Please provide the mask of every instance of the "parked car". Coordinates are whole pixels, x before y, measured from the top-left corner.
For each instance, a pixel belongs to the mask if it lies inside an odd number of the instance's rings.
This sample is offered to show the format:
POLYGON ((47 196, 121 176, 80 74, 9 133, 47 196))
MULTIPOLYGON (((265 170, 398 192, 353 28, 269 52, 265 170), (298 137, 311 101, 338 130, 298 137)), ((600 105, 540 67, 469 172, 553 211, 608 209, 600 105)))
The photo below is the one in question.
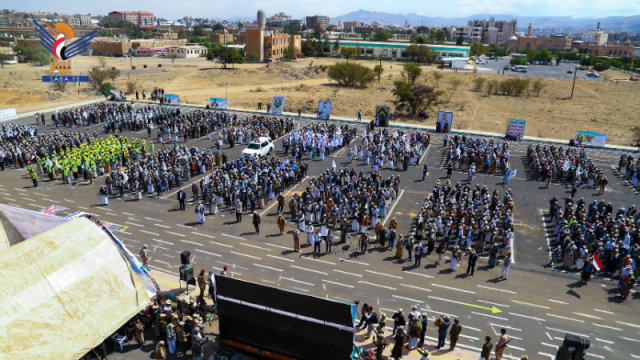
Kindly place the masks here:
POLYGON ((257 142, 252 142, 243 150, 241 154, 243 158, 252 158, 256 156, 260 157, 270 155, 273 153, 274 147, 273 141, 268 137, 260 137, 257 142))
POLYGON ((568 69, 567 73, 573 73, 573 69, 568 69))
POLYGON ((507 70, 511 69, 511 66, 508 64, 504 66, 503 69, 507 70))
POLYGON ((551 63, 544 61, 543 61, 538 64, 542 65, 548 65, 551 63))
POLYGON ((601 77, 600 74, 593 72, 591 72, 587 74, 588 77, 592 77, 597 78, 601 77))
POLYGON ((586 68, 584 66, 580 65, 579 65, 575 68, 578 70, 586 70, 586 68))

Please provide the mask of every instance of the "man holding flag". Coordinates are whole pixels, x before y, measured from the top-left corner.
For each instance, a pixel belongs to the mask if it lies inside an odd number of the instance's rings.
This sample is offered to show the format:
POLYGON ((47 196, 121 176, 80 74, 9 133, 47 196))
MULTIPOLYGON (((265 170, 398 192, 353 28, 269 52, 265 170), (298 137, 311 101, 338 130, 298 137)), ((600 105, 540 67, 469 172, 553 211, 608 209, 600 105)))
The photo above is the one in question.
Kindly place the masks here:
POLYGON ((587 284, 590 280, 593 273, 598 271, 603 268, 602 264, 596 253, 594 253, 592 258, 588 259, 591 260, 586 262, 582 270, 582 274, 581 279, 582 283, 587 284))

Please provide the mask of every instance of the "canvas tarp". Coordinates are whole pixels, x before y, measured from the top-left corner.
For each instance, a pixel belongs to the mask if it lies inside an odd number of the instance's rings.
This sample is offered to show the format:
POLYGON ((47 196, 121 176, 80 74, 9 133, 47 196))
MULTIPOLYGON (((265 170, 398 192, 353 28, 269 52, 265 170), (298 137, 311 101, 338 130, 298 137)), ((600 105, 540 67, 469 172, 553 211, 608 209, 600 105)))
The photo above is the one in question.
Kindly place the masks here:
POLYGON ((76 359, 85 354, 112 334, 150 302, 149 297, 142 282, 134 275, 128 261, 123 256, 108 235, 90 220, 83 218, 74 219, 0 252, 0 334, 0 359, 76 359))

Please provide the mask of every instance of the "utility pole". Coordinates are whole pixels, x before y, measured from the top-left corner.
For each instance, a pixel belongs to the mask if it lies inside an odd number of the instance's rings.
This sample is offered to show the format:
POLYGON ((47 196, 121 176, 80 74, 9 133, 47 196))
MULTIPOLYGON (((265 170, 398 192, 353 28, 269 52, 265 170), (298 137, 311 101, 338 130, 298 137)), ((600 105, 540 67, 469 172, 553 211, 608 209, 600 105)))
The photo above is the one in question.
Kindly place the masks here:
POLYGON ((577 67, 576 67, 574 71, 574 76, 572 88, 571 95, 571 100, 573 97, 575 86, 576 79, 578 70, 577 67))

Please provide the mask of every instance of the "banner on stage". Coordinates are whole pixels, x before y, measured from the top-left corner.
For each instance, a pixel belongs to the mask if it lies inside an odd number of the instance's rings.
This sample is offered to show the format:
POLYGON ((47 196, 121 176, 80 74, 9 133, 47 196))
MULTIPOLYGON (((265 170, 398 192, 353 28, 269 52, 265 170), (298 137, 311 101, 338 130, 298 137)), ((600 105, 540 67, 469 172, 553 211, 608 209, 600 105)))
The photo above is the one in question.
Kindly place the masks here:
POLYGON ((167 103, 172 104, 179 104, 179 95, 171 94, 164 94, 165 98, 167 98, 167 103))
POLYGON ((521 138, 524 136, 526 124, 526 120, 516 119, 510 119, 509 123, 508 134, 508 135, 517 136, 521 138))
POLYGON ((606 145, 607 133, 602 133, 582 131, 578 131, 575 140, 583 145, 587 145, 604 146, 606 145))
POLYGON ((329 120, 330 116, 331 108, 332 104, 333 103, 329 102, 320 101, 318 107, 317 118, 323 120, 329 120))
POLYGON ((376 106, 376 113, 375 111, 376 117, 376 126, 383 126, 387 127, 389 124, 390 107, 388 106, 376 106))
POLYGON ((445 133, 449 133, 451 131, 453 114, 454 113, 450 112, 439 111, 438 113, 438 117, 437 122, 439 125, 439 132, 445 133))
POLYGON ((16 120, 17 118, 16 108, 9 108, 7 109, 0 110, 0 122, 12 120, 16 120))
POLYGON ((225 109, 228 108, 228 99, 224 98, 210 98, 210 108, 221 108, 225 109))
POLYGON ((283 96, 274 96, 271 111, 272 114, 275 114, 282 115, 282 114, 284 110, 285 101, 285 97, 283 96))

